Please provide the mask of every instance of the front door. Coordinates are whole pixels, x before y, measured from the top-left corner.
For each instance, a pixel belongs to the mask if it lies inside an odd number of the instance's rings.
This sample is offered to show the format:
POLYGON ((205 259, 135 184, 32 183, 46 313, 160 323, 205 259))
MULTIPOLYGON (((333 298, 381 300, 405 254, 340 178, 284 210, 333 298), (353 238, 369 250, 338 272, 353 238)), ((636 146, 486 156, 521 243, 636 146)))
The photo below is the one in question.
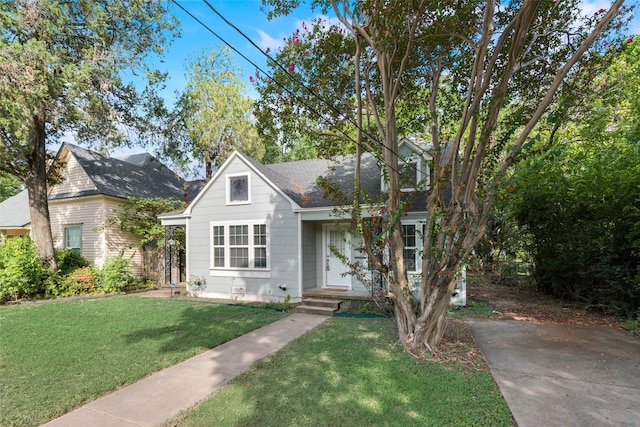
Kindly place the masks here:
POLYGON ((345 239, 345 236, 333 225, 326 224, 324 227, 324 248, 323 252, 324 274, 324 287, 335 287, 351 289, 351 277, 346 273, 350 270, 335 253, 334 249, 345 256, 350 260, 350 248, 345 239))

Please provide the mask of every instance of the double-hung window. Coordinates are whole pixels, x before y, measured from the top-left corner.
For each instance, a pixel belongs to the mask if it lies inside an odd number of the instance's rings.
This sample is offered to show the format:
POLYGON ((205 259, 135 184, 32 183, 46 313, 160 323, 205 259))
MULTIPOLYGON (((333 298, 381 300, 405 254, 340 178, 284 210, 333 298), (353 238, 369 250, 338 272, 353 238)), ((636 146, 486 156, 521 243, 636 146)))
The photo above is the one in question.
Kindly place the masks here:
POLYGON ((64 229, 64 241, 65 249, 69 249, 79 254, 81 253, 82 239, 82 225, 74 225, 72 226, 66 226, 64 229))
POLYGON ((403 231, 404 245, 404 259, 407 271, 410 272, 418 272, 418 260, 417 262, 419 240, 416 231, 416 224, 402 224, 403 231))
POLYGON ((211 269, 239 270, 267 270, 269 265, 268 231, 266 222, 227 222, 223 223, 211 223, 212 236, 211 269))
POLYGON ((401 191, 409 192, 410 191, 414 191, 419 181, 418 170, 419 166, 419 162, 409 162, 401 165, 400 181, 401 187, 401 191))

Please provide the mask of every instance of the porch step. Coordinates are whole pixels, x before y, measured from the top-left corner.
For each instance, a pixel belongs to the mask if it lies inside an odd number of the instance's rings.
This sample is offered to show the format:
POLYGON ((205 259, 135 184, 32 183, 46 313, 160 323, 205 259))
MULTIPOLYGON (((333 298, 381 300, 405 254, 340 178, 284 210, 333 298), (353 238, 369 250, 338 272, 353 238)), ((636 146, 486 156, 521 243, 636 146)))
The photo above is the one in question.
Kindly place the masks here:
POLYGON ((330 307, 312 306, 301 304, 296 309, 296 313, 314 314, 319 315, 329 316, 333 316, 333 314, 337 309, 330 307))
POLYGON ((303 298, 301 305, 296 308, 296 312, 298 313, 315 314, 329 316, 333 316, 333 313, 339 309, 340 303, 343 301, 339 300, 322 298, 303 298))
POLYGON ((162 298, 168 298, 174 296, 183 296, 187 294, 186 289, 186 283, 179 283, 172 289, 171 284, 163 284, 158 288, 149 291, 145 293, 148 296, 152 296, 162 298))
POLYGON ((303 296, 302 304, 305 305, 323 307, 330 307, 335 309, 335 310, 339 309, 340 303, 342 303, 342 300, 331 299, 323 298, 304 298, 303 296))

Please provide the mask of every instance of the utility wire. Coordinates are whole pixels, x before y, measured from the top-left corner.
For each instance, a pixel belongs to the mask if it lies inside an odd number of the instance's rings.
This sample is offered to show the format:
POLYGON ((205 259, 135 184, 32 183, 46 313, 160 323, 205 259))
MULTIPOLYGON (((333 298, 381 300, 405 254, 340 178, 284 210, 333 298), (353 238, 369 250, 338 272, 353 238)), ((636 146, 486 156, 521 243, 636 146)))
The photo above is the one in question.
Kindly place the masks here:
POLYGON ((363 129, 348 115, 342 112, 331 103, 327 101, 317 93, 310 88, 303 82, 298 79, 293 73, 288 73, 286 68, 272 57, 268 53, 264 51, 249 37, 245 33, 232 23, 210 4, 208 0, 203 0, 205 4, 229 26, 237 32, 244 38, 262 54, 270 60, 296 83, 302 87, 312 96, 328 107, 340 116, 346 117, 348 121, 367 136, 371 140, 385 146, 383 142, 379 141, 376 137, 372 135, 367 131, 363 129))
MULTIPOLYGON (((363 129, 348 115, 343 113, 312 90, 291 73, 282 65, 263 50, 241 30, 227 19, 210 4, 207 0, 203 0, 208 7, 228 25, 243 37, 262 54, 270 60, 289 76, 294 82, 301 86, 309 93, 340 116, 346 117, 348 121, 361 131, 368 136, 370 140, 380 143, 383 147, 388 148, 381 142, 367 131, 363 129)), ((275 78, 271 77, 272 81, 279 87, 307 108, 322 120, 354 143, 362 148, 362 144, 342 130, 338 128, 318 111, 304 100, 290 90, 275 78)), ((171 1, 204 28, 265 75, 270 75, 263 69, 241 52, 223 38, 201 20, 195 16, 185 8, 176 0, 171 1)), ((410 163, 406 165, 417 171, 417 167, 410 163)), ((391 150, 396 157, 400 157, 398 153, 393 150, 391 150)), ((401 174, 397 169, 393 168, 394 172, 401 174)))
MULTIPOLYGON (((254 62, 228 42, 198 18, 195 16, 181 5, 175 0, 171 1, 178 6, 182 10, 191 17, 203 27, 221 41, 227 46, 260 71, 266 75, 270 75, 254 62)), ((348 139, 357 144, 359 143, 345 132, 340 129, 334 127, 332 123, 327 119, 318 111, 299 97, 276 79, 272 78, 273 82, 291 96, 296 99, 321 119, 334 128, 348 139)), ((210 8, 212 6, 205 1, 210 8)), ((265 53, 256 46, 263 54, 265 53)), ((275 60, 274 63, 279 65, 275 60)))

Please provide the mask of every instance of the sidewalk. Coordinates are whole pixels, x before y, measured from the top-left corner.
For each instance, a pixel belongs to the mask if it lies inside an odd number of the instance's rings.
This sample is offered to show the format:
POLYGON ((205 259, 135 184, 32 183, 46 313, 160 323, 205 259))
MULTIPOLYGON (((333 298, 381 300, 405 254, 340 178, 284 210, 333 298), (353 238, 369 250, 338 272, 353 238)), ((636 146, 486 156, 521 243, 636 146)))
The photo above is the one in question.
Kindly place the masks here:
POLYGON ((537 324, 525 321, 476 319, 466 318, 467 323, 486 360, 493 375, 519 427, 640 426, 640 340, 614 328, 557 324, 537 324))
POLYGON ((202 400, 246 369, 255 362, 281 349, 294 339, 323 323, 329 317, 296 313, 242 336, 147 377, 138 382, 107 395, 45 424, 48 427, 112 427, 153 426, 161 423, 202 400))

